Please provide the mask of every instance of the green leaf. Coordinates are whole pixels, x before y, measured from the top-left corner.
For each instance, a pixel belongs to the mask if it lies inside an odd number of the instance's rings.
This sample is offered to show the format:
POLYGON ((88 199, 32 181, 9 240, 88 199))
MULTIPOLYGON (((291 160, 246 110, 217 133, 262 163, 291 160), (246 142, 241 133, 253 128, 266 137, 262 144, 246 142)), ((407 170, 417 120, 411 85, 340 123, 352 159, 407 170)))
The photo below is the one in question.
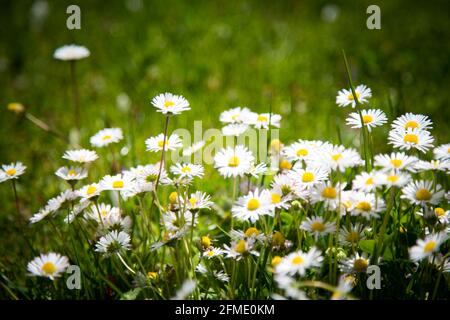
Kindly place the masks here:
POLYGON ((127 292, 126 292, 121 296, 121 300, 136 300, 137 298, 137 297, 141 291, 141 288, 136 288, 131 290, 127 292))
POLYGON ((358 244, 360 249, 365 252, 371 254, 373 253, 374 247, 376 242, 374 241, 376 240, 360 240, 358 244))

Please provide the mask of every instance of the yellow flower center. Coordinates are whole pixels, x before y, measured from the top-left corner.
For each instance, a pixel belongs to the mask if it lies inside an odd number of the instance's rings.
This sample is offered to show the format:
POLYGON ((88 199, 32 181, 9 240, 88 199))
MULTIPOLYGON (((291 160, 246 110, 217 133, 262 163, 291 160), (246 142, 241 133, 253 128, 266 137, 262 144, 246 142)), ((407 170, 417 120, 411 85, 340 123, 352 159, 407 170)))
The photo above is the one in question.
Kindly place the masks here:
POLYGON ((299 156, 307 156, 308 154, 308 150, 306 149, 298 149, 296 153, 298 157, 299 156))
POLYGON ((107 135, 103 136, 102 140, 104 140, 102 141, 108 140, 112 138, 110 135, 107 135))
POLYGON ((412 121, 408 121, 405 125, 405 127, 404 125, 405 129, 412 128, 410 129, 418 128, 419 126, 419 125, 416 121, 410 120, 412 121))
POLYGON ((259 233, 258 229, 254 227, 250 227, 245 231, 245 235, 248 237, 250 237, 254 235, 258 235, 259 233))
POLYGON ((102 210, 100 213, 102 217, 104 217, 109 213, 105 210, 102 210))
POLYGON ((322 192, 322 196, 325 198, 331 199, 335 199, 337 195, 335 188, 331 187, 325 187, 322 192))
POLYGON ((305 172, 302 176, 302 182, 307 183, 314 181, 314 174, 311 172, 305 172))
POLYGON ((23 111, 24 110, 24 106, 22 104, 18 103, 10 103, 7 105, 7 109, 11 111, 17 112, 18 113, 23 111))
POLYGON ((395 175, 391 175, 387 177, 387 180, 392 183, 394 183, 398 181, 399 177, 395 175))
POLYGON ((273 258, 271 262, 271 265, 274 267, 280 263, 282 259, 280 256, 277 256, 273 257, 273 258))
POLYGON ((360 237, 359 233, 355 231, 352 231, 347 234, 346 239, 349 242, 354 243, 358 242, 360 237))
POLYGON ((280 202, 281 200, 281 196, 279 194, 273 193, 271 195, 271 200, 272 204, 276 204, 280 202))
POLYGON ((366 270, 368 266, 368 261, 366 259, 360 258, 359 259, 355 259, 353 266, 353 269, 357 272, 362 272, 366 270))
MULTIPOLYGON (((348 100, 353 101, 354 99, 354 97, 352 93, 351 93, 347 96, 348 100)), ((355 91, 357 99, 359 99, 360 95, 357 91, 356 93, 355 91)))
POLYGON ((367 179, 365 183, 367 185, 373 185, 374 183, 374 181, 372 177, 371 177, 367 179))
POLYGON ((186 166, 187 167, 184 167, 180 170, 184 173, 190 173, 191 172, 191 168, 186 166))
MULTIPOLYGON (((161 148, 164 146, 164 138, 163 140, 159 140, 158 143, 158 147, 161 148)), ((168 140, 165 141, 165 146, 169 145, 168 144, 168 140)))
POLYGON ((432 196, 430 192, 426 189, 424 188, 422 188, 417 190, 415 195, 417 200, 422 201, 428 201, 430 200, 432 196))
POLYGON ((172 101, 168 100, 164 102, 164 107, 167 108, 174 106, 176 104, 172 101))
POLYGON ((121 180, 116 180, 118 181, 114 181, 112 185, 113 188, 123 188, 124 186, 124 182, 121 180))
POLYGON ((245 253, 247 251, 246 244, 245 240, 242 239, 240 240, 239 241, 235 247, 236 252, 240 253, 241 254, 245 253))
POLYGON ((57 269, 54 263, 50 262, 47 262, 43 264, 41 269, 45 274, 50 275, 54 274, 57 269))
POLYGON ((447 153, 450 153, 450 148, 448 148, 447 151, 447 153))
POLYGON ((207 248, 211 246, 211 239, 207 236, 202 236, 201 239, 201 243, 203 247, 207 248))
POLYGON ((207 254, 210 258, 211 257, 214 255, 214 251, 213 250, 209 250, 208 252, 207 250, 207 254))
POLYGON ((197 199, 193 197, 189 199, 189 201, 192 207, 196 206, 197 202, 197 199))
POLYGON ((390 160, 390 163, 396 168, 402 167, 401 166, 403 163, 403 161, 399 159, 394 159, 390 160))
POLYGON ((357 205, 356 207, 360 210, 365 211, 370 211, 372 207, 370 203, 366 201, 360 201, 357 205))
POLYGON ((86 191, 87 195, 91 195, 95 193, 97 189, 95 186, 89 185, 91 186, 88 186, 86 191))
POLYGON ((172 205, 173 204, 177 203, 178 197, 178 193, 174 191, 175 192, 171 192, 169 196, 169 201, 172 205))
POLYGON ((257 121, 262 122, 267 122, 268 120, 268 118, 262 115, 260 115, 257 117, 257 121))
POLYGON ((297 265, 303 264, 304 263, 304 259, 300 256, 295 256, 292 260, 292 264, 297 265))
POLYGON ((155 280, 157 277, 157 273, 155 272, 148 272, 147 274, 148 278, 153 279, 151 280, 155 280))
POLYGON ((330 157, 336 162, 342 158, 342 154, 340 153, 336 153, 338 154, 334 154, 330 157))
POLYGON ((428 253, 434 251, 434 249, 435 249, 437 245, 436 241, 432 240, 431 240, 427 242, 424 247, 424 252, 428 253))
POLYGON ((368 124, 372 122, 373 122, 373 117, 370 115, 365 115, 361 118, 363 118, 363 122, 364 124, 368 124))
POLYGON ((258 199, 254 198, 253 198, 249 200, 247 204, 247 209, 252 211, 258 209, 260 207, 260 203, 258 199))
POLYGON ((72 177, 76 175, 76 173, 74 169, 73 169, 68 172, 68 176, 71 176, 72 177))
POLYGON ((240 162, 238 157, 237 156, 233 156, 229 159, 228 166, 231 167, 236 167, 238 166, 240 162))
POLYGON ((312 231, 321 232, 323 232, 325 229, 325 225, 321 222, 317 221, 313 223, 312 222, 311 227, 312 231))
POLYGON ((435 211, 436 216, 440 217, 445 215, 445 210, 443 208, 437 207, 439 208, 435 208, 434 213, 435 211))
POLYGON ((14 176, 12 175, 16 174, 17 170, 15 168, 11 168, 7 170, 6 169, 5 173, 10 176, 14 176))
POLYGON ((279 165, 280 169, 285 170, 290 170, 292 167, 292 165, 288 160, 284 159, 280 161, 279 165))
POLYGON ((417 144, 419 140, 417 135, 413 134, 409 133, 411 134, 406 134, 404 137, 404 142, 407 143, 417 144))

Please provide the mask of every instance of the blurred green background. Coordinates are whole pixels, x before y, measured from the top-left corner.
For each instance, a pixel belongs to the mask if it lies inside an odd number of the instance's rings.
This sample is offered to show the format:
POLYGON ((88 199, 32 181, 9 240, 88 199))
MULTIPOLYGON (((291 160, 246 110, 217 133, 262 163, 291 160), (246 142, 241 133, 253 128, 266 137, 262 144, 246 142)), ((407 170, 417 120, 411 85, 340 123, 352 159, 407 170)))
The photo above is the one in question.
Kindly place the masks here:
MULTIPOLYGON (((270 108, 283 116, 280 134, 283 141, 288 142, 298 138, 330 140, 337 144, 337 131, 341 131, 343 143, 349 146, 356 142, 355 131, 345 128, 345 119, 350 109, 338 108, 335 104, 336 91, 348 86, 341 51, 345 49, 350 62, 355 84, 364 83, 374 90, 370 106, 386 110, 390 120, 406 111, 429 114, 436 125, 432 133, 439 144, 448 142, 450 63, 449 1, 200 1, 39 1, 0 1, 0 24, 0 163, 22 161, 28 168, 26 174, 19 178, 18 188, 22 211, 25 220, 65 187, 54 175, 54 170, 67 163, 60 158, 68 146, 32 125, 29 121, 6 110, 6 105, 13 101, 22 102, 31 113, 68 135, 73 123, 68 63, 53 59, 53 50, 62 45, 72 43, 87 46, 92 56, 79 62, 77 72, 80 85, 82 116, 81 146, 90 148, 89 137, 104 127, 117 126, 124 129, 125 139, 118 148, 127 145, 131 152, 120 160, 124 166, 157 160, 145 150, 144 139, 162 132, 163 120, 150 105, 150 99, 157 94, 166 91, 184 95, 191 103, 192 110, 172 119, 170 130, 179 127, 192 130, 194 120, 202 120, 204 129, 220 126, 218 119, 220 112, 234 106, 247 106, 255 111, 267 112, 270 108), (66 9, 72 3, 81 7, 81 30, 67 30, 66 25, 66 9), (381 30, 367 30, 366 25, 366 9, 372 3, 381 7, 381 30), (120 108, 118 101, 130 100, 129 109, 120 108)), ((20 226, 13 205, 13 195, 9 183, 0 184, 0 276, 12 278, 24 274, 26 262, 33 257, 17 233, 20 226)), ((45 232, 39 225, 19 230, 28 239, 39 239, 39 250, 50 244, 45 232)), ((376 130, 375 141, 378 152, 390 150, 386 143, 388 125, 376 130)), ((218 178, 214 184, 202 184, 203 190, 213 193, 224 182, 218 178)), ((93 180, 107 173, 106 167, 94 167, 93 180)), ((207 177, 219 177, 210 170, 207 177)), ((100 156, 108 153, 99 149, 100 156)))

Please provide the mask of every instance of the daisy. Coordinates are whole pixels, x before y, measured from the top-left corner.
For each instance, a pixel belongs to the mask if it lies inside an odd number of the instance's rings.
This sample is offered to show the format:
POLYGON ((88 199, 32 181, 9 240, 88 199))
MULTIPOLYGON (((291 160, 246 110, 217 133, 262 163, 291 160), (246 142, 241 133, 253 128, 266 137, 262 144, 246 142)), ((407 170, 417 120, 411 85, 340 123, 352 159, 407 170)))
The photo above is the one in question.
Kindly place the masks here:
POLYGON ((246 147, 241 145, 237 145, 234 149, 230 147, 223 149, 216 154, 214 158, 214 163, 215 168, 218 168, 220 174, 226 178, 230 177, 234 177, 241 176, 241 177, 249 171, 254 160, 254 156, 246 147))
POLYGON ((231 123, 222 128, 222 134, 225 136, 235 136, 237 137, 241 135, 248 129, 248 125, 247 124, 239 123, 231 123))
POLYGON ((223 249, 214 247, 210 246, 212 247, 208 247, 202 254, 202 257, 206 257, 206 258, 210 259, 214 257, 221 256, 223 255, 225 251, 223 249))
POLYGON ((254 114, 254 116, 252 120, 251 121, 255 128, 260 129, 268 129, 269 127, 269 121, 271 126, 278 128, 280 128, 281 115, 275 114, 263 113, 261 114, 254 114))
POLYGON ((73 44, 70 45, 65 45, 61 47, 56 49, 54 53, 54 58, 59 60, 68 61, 79 60, 90 56, 90 52, 86 47, 73 44))
POLYGON ((100 203, 99 204, 92 207, 90 211, 87 212, 87 217, 93 220, 94 220, 99 223, 103 221, 105 221, 106 217, 110 215, 120 214, 119 208, 111 206, 110 204, 100 203))
POLYGON ((64 180, 70 181, 77 180, 81 180, 87 177, 87 170, 81 168, 73 167, 68 168, 66 167, 60 167, 55 173, 55 175, 63 179, 64 180))
POLYGON ((314 216, 312 217, 307 217, 306 220, 301 223, 300 228, 301 229, 310 232, 314 237, 317 240, 319 236, 324 236, 331 233, 335 232, 336 228, 335 223, 333 222, 326 222, 322 217, 314 216))
POLYGON ((191 194, 187 202, 186 202, 188 211, 189 210, 194 211, 202 209, 210 209, 213 204, 214 203, 210 201, 211 197, 205 193, 201 192, 202 191, 198 191, 196 192, 191 194))
MULTIPOLYGON (((362 121, 364 125, 368 130, 368 132, 371 132, 372 128, 383 125, 387 122, 387 118, 384 112, 378 109, 364 109, 360 111, 362 116, 362 121)), ((348 125, 352 128, 362 128, 361 119, 360 114, 355 112, 349 114, 349 116, 346 120, 348 125)))
POLYGON ((255 114, 245 107, 244 108, 238 107, 237 107, 225 111, 220 114, 220 116, 219 120, 223 123, 239 123, 250 124, 251 122, 252 117, 253 119, 255 114))
POLYGON ((379 174, 375 171, 373 171, 369 173, 363 172, 355 177, 352 183, 352 189, 364 192, 371 192, 375 190, 380 185, 378 177, 379 174))
POLYGON ((440 185, 433 186, 433 182, 426 180, 417 180, 411 182, 402 189, 403 194, 400 198, 408 200, 411 204, 421 205, 425 203, 438 204, 442 198, 444 194, 444 190, 442 190, 440 185))
POLYGON ((178 163, 176 164, 171 166, 170 171, 174 174, 181 177, 187 177, 191 178, 196 177, 202 177, 204 174, 204 168, 200 165, 187 163, 183 163, 183 164, 178 163))
MULTIPOLYGON (((162 217, 163 223, 166 229, 171 232, 176 232, 177 230, 181 230, 189 228, 192 226, 192 219, 193 215, 191 211, 186 210, 186 211, 177 213, 170 211, 165 212, 162 217)), ((197 226, 197 218, 195 216, 193 226, 197 226)))
POLYGON ((354 206, 350 214, 356 216, 361 216, 369 220, 371 217, 378 218, 378 212, 385 210, 385 202, 381 199, 375 199, 375 195, 371 193, 355 192, 352 195, 354 206))
POLYGON ((307 141, 301 140, 298 141, 290 145, 282 150, 282 154, 290 161, 297 161, 314 159, 317 150, 312 144, 307 141))
POLYGON ((374 157, 375 163, 374 161, 375 166, 381 167, 383 171, 403 170, 407 170, 412 171, 413 169, 413 165, 418 159, 412 156, 409 156, 402 152, 397 152, 389 154, 381 154, 374 157))
POLYGON ((125 190, 131 188, 131 187, 133 183, 129 176, 127 176, 122 174, 118 174, 113 176, 110 175, 104 176, 100 182, 100 185, 103 190, 125 190))
POLYGON ((224 245, 224 254, 226 254, 226 258, 231 258, 236 260, 237 261, 241 260, 244 257, 250 255, 259 256, 259 252, 253 250, 255 242, 252 238, 247 238, 246 240, 242 239, 234 241, 231 242, 230 246, 226 245, 224 245))
POLYGON ((334 185, 329 182, 323 182, 318 184, 312 189, 310 197, 312 204, 320 202, 324 202, 324 206, 329 210, 335 210, 339 205, 339 201, 343 202, 342 201, 342 194, 344 187, 345 189, 346 184, 338 184, 334 185), (338 196, 341 194, 341 197, 338 196))
POLYGON ((293 275, 298 274, 303 277, 308 269, 316 267, 320 267, 323 260, 323 258, 319 250, 313 247, 307 252, 304 252, 300 250, 292 253, 282 258, 281 262, 276 266, 275 271, 276 274, 293 275))
POLYGON ((436 207, 433 211, 434 215, 438 220, 441 224, 449 224, 450 222, 450 210, 446 210, 440 207, 436 207))
POLYGON ((339 146, 334 146, 328 147, 323 150, 319 159, 323 164, 324 166, 328 167, 332 170, 338 170, 344 173, 347 168, 355 167, 364 164, 358 152, 352 148, 347 149, 343 146, 339 146))
POLYGON ((434 155, 435 159, 443 160, 450 159, 450 143, 446 144, 444 144, 437 147, 433 150, 434 155))
POLYGON ((355 253, 352 257, 346 259, 340 262, 339 266, 342 271, 346 273, 365 273, 370 264, 370 263, 369 259, 365 253, 364 253, 360 255, 359 253, 355 253))
POLYGON ((411 179, 410 175, 403 173, 398 172, 400 173, 390 172, 392 173, 379 173, 377 176, 377 183, 384 185, 388 187, 396 186, 397 187, 402 187, 408 183, 411 179))
POLYGON ((90 199, 94 197, 96 197, 100 195, 101 191, 103 191, 102 187, 98 184, 97 183, 94 183, 87 185, 76 191, 77 195, 83 199, 81 200, 85 200, 90 199))
MULTIPOLYGON (((163 150, 164 142, 164 134, 162 133, 158 135, 157 136, 148 138, 145 142, 147 148, 145 149, 148 151, 154 152, 158 152, 163 150)), ((165 151, 174 150, 178 149, 178 148, 182 147, 182 142, 178 135, 177 134, 173 134, 168 137, 166 137, 165 142, 165 151)))
POLYGON ((400 131, 405 131, 411 129, 428 130, 432 129, 432 122, 427 116, 419 114, 407 113, 393 121, 392 125, 392 129, 400 131))
POLYGON ((365 226, 359 223, 357 223, 346 228, 345 226, 340 230, 339 237, 341 243, 348 246, 357 246, 360 240, 364 240, 366 238, 364 234, 365 226))
POLYGON ((418 239, 416 245, 409 249, 409 256, 412 261, 419 261, 432 255, 439 250, 440 245, 446 241, 449 237, 443 232, 439 232, 441 233, 430 234, 424 239, 418 239))
POLYGON ((170 93, 163 93, 165 94, 160 94, 153 98, 151 102, 152 105, 157 108, 157 112, 161 112, 162 114, 169 115, 175 115, 187 110, 190 110, 189 102, 181 95, 174 95, 170 93))
POLYGON ((81 149, 77 150, 70 150, 66 151, 62 157, 62 158, 66 159, 70 161, 82 163, 89 163, 94 161, 99 158, 98 157, 97 153, 94 151, 89 150, 85 149, 81 149))
POLYGON ((98 147, 103 147, 108 145, 112 143, 116 143, 123 139, 123 136, 122 129, 118 128, 105 128, 96 133, 95 135, 90 138, 90 142, 93 146, 98 147))
POLYGON ((2 170, 0 170, 0 182, 1 182, 12 179, 18 179, 18 177, 24 173, 27 167, 22 164, 21 162, 16 162, 18 163, 12 163, 8 165, 2 165, 2 170))
POLYGON ((327 180, 329 175, 327 171, 321 167, 308 167, 304 169, 294 167, 293 171, 290 172, 291 178, 298 184, 307 188, 310 188, 319 183, 327 180))
POLYGON ((99 239, 99 240, 96 244, 96 252, 104 253, 108 255, 116 253, 119 253, 124 250, 129 250, 131 246, 130 243, 130 237, 128 233, 121 231, 119 232, 114 230, 99 239))
POLYGON ((436 160, 424 161, 420 160, 414 164, 414 169, 420 171, 436 170, 441 171, 446 171, 450 170, 450 160, 446 159, 447 160, 436 160))
POLYGON ((257 188, 255 191, 251 191, 245 196, 240 197, 237 201, 235 205, 231 209, 233 216, 240 220, 249 221, 254 223, 258 220, 260 216, 265 215, 273 216, 273 211, 271 205, 271 200, 264 191, 260 192, 257 188))
POLYGON ((29 219, 29 222, 32 224, 36 223, 42 220, 52 213, 52 212, 49 208, 45 207, 43 208, 42 208, 29 219))
MULTIPOLYGON (((151 189, 153 184, 156 180, 159 173, 160 164, 159 162, 155 164, 151 164, 143 166, 138 166, 134 168, 130 168, 130 178, 135 180, 139 184, 143 184, 148 185, 148 188, 151 189)), ((159 184, 163 185, 170 184, 172 181, 168 176, 167 172, 163 166, 161 169, 159 184)))
POLYGON ((292 199, 292 197, 288 195, 283 195, 281 188, 273 188, 270 190, 263 190, 268 194, 265 196, 271 199, 271 204, 273 208, 281 209, 285 209, 286 210, 290 208, 290 202, 292 199))
POLYGON ((196 152, 200 150, 205 146, 206 142, 204 141, 200 141, 193 144, 189 147, 183 150, 183 156, 190 156, 196 152))
POLYGON ((416 128, 413 129, 409 128, 401 131, 394 129, 389 132, 389 144, 391 144, 396 148, 409 150, 413 148, 418 150, 424 153, 433 146, 434 139, 428 131, 423 130, 416 128))
MULTIPOLYGON (((338 92, 338 94, 336 98, 336 104, 341 107, 345 107, 349 105, 351 105, 353 109, 354 108, 356 107, 356 102, 352 93, 351 89, 347 90, 348 89, 343 89, 338 92)), ((361 84, 362 85, 358 85, 355 89, 356 97, 359 103, 364 104, 362 103, 367 103, 369 98, 372 96, 371 89, 361 84)))
POLYGON ((230 235, 231 239, 235 240, 239 240, 243 239, 244 240, 251 239, 255 241, 260 243, 264 243, 266 239, 266 235, 259 230, 255 227, 250 227, 245 230, 245 232, 240 230, 232 230, 230 231, 230 235))
POLYGON ((354 278, 350 276, 346 275, 342 275, 339 280, 338 286, 336 288, 333 292, 333 293, 330 299, 333 300, 343 300, 349 297, 348 296, 348 295, 353 288, 354 286, 354 278))
POLYGON ((27 266, 27 270, 34 276, 38 276, 47 277, 52 280, 56 278, 61 276, 61 273, 65 272, 65 271, 69 265, 69 261, 68 258, 57 253, 51 252, 47 254, 42 254, 38 257, 34 258, 27 266))
POLYGON ((297 188, 296 183, 294 179, 291 175, 287 174, 279 174, 275 176, 274 175, 271 186, 273 190, 276 190, 276 192, 281 192, 282 196, 285 197, 289 197, 289 196, 293 197, 297 188))

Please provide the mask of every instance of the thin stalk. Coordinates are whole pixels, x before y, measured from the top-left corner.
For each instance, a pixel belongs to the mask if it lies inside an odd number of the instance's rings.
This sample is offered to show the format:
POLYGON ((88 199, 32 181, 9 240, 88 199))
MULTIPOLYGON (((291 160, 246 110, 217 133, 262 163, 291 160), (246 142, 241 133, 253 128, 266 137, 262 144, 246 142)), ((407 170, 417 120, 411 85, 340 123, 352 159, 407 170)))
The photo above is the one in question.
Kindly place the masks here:
POLYGON ((166 119, 164 129, 164 133, 163 142, 162 151, 159 169, 158 175, 155 184, 155 194, 156 192, 158 187, 161 174, 162 170, 162 168, 165 156, 165 151, 167 135, 169 120, 170 116, 166 116, 166 119))
POLYGON ((118 257, 122 263, 132 274, 136 274, 136 272, 130 267, 128 265, 123 258, 119 252, 116 253, 118 257))
POLYGON ((12 184, 13 192, 14 192, 15 204, 18 216, 20 217, 20 210, 19 201, 17 193, 17 191, 15 183, 15 179, 13 179, 11 180, 12 184))
POLYGON ((78 85, 76 77, 76 61, 71 59, 70 64, 70 74, 71 78, 72 94, 73 101, 74 115, 74 121, 75 125, 78 130, 80 129, 80 101, 79 96, 78 85))

